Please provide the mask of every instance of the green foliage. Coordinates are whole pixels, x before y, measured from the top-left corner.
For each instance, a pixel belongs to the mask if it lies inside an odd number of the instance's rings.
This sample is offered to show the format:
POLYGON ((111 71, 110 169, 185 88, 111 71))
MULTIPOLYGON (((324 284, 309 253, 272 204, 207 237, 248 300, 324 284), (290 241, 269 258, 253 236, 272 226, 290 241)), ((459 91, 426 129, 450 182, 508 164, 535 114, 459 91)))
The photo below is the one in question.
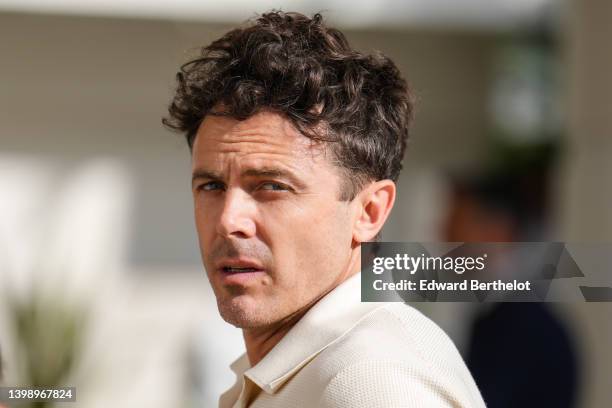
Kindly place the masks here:
MULTIPOLYGON (((83 308, 69 305, 61 296, 50 297, 39 290, 34 290, 28 297, 21 299, 14 296, 4 296, 10 320, 12 324, 15 343, 17 347, 19 371, 21 375, 19 386, 37 388, 51 388, 64 386, 75 366, 80 356, 87 313, 83 308)), ((30 407, 42 408, 50 407, 53 403, 41 402, 31 403, 30 407)))

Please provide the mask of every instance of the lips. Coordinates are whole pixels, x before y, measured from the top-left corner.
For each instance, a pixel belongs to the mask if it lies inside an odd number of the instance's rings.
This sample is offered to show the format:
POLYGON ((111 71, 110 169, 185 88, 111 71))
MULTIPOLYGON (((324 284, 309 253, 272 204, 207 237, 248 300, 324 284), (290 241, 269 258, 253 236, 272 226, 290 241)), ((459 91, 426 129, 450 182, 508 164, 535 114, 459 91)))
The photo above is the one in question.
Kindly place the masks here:
POLYGON ((222 268, 224 272, 229 273, 237 273, 254 272, 258 270, 259 269, 246 267, 245 268, 239 267, 231 267, 227 266, 222 268))
POLYGON ((233 274, 255 272, 260 272, 264 270, 263 266, 258 262, 253 260, 245 259, 226 259, 217 263, 217 270, 227 274, 233 274))
POLYGON ((266 273, 262 264, 256 261, 248 259, 226 259, 216 263, 219 281, 223 286, 235 286, 248 287, 260 284, 265 277, 266 273))

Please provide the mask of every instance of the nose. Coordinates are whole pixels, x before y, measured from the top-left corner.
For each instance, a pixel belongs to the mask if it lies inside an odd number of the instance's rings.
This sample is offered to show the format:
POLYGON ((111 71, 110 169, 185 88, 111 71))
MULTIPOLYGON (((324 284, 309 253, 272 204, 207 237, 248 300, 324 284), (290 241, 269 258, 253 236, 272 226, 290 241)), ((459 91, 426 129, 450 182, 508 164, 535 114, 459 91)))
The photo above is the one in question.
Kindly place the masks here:
POLYGON ((224 237, 245 238, 249 238, 255 236, 256 228, 254 218, 256 208, 254 202, 246 192, 236 188, 232 188, 227 190, 224 196, 224 201, 222 211, 217 224, 217 232, 224 237))

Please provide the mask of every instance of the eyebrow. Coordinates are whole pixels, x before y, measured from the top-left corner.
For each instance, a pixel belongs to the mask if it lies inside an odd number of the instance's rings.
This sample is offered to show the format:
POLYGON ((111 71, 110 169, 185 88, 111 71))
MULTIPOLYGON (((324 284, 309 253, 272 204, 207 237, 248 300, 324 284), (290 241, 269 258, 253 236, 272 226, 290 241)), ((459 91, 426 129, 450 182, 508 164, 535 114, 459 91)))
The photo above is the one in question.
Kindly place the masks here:
MULTIPOLYGON (((298 187, 303 188, 305 187, 304 183, 296 176, 291 172, 281 169, 273 167, 263 167, 261 168, 252 168, 246 169, 241 173, 241 177, 256 177, 265 178, 265 177, 286 179, 298 187)), ((199 179, 221 180, 224 178, 218 173, 202 169, 195 169, 192 175, 192 183, 199 179)))
POLYGON ((201 169, 197 169, 193 171, 192 176, 192 183, 196 181, 198 179, 203 179, 220 180, 223 178, 218 174, 217 173, 201 169))

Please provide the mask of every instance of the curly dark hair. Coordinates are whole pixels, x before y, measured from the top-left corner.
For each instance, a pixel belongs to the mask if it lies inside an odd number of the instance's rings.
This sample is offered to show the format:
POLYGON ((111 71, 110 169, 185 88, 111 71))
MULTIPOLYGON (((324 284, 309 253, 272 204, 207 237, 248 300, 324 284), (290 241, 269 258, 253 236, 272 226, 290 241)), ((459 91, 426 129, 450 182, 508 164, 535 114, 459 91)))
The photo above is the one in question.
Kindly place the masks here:
POLYGON ((304 135, 314 140, 328 142, 336 165, 342 170, 346 181, 340 193, 340 200, 351 200, 363 186, 365 182, 386 179, 397 181, 406 147, 413 108, 412 99, 406 82, 393 62, 382 54, 365 55, 353 49, 339 30, 325 26, 321 13, 310 18, 298 13, 271 11, 240 28, 234 29, 202 49, 200 56, 184 64, 176 76, 178 84, 175 96, 169 107, 169 116, 161 121, 166 127, 184 133, 191 150, 198 128, 207 114, 225 115, 242 120, 266 109, 283 114, 304 135))

